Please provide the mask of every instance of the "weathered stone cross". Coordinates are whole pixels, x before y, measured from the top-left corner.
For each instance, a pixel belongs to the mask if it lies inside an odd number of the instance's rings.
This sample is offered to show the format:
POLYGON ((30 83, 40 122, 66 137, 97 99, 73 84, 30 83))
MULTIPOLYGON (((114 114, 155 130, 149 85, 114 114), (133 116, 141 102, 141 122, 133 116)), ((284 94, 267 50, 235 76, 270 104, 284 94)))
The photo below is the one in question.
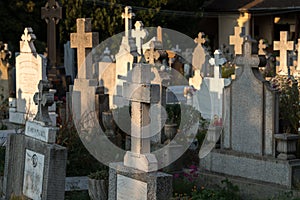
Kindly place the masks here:
POLYGON ((244 66, 245 68, 243 69, 253 68, 251 67, 258 68, 259 63, 259 59, 258 55, 252 55, 252 43, 250 39, 247 39, 244 43, 243 48, 243 52, 242 56, 237 56, 236 60, 236 64, 239 66, 244 66))
POLYGON ((33 31, 31 27, 27 27, 24 29, 24 33, 21 37, 21 40, 23 40, 19 43, 21 43, 20 48, 21 46, 20 51, 22 53, 36 53, 36 50, 34 46, 33 42, 36 38, 36 37, 33 33, 33 31))
POLYGON ((150 63, 148 64, 154 64, 154 61, 158 59, 160 55, 156 50, 155 52, 155 45, 153 41, 150 44, 150 50, 148 50, 145 52, 145 56, 146 60, 150 63))
POLYGON ((234 29, 234 35, 231 35, 229 39, 230 45, 234 45, 234 49, 235 55, 241 55, 242 53, 242 48, 244 40, 243 38, 244 34, 244 29, 245 31, 244 27, 242 27, 236 26, 234 29))
POLYGON ((221 50, 217 49, 218 50, 215 50, 214 54, 214 58, 211 58, 209 61, 210 64, 213 65, 214 65, 214 78, 220 78, 221 73, 220 72, 221 67, 220 66, 224 64, 226 61, 226 59, 221 57, 222 55, 222 54, 221 50))
POLYGON ((39 84, 38 85, 39 92, 35 93, 34 98, 33 98, 36 105, 38 105, 38 111, 34 119, 35 120, 45 123, 47 125, 51 125, 51 123, 52 123, 50 118, 49 115, 48 107, 52 105, 54 102, 54 94, 49 92, 50 87, 50 83, 46 80, 40 80, 39 84))
POLYGON ((259 55, 265 55, 265 53, 264 49, 268 48, 267 47, 267 46, 268 45, 264 44, 264 40, 262 39, 260 39, 259 42, 258 49, 259 47, 258 54, 259 55))
POLYGON ((48 0, 48 1, 45 6, 41 8, 41 16, 43 20, 44 18, 47 24, 47 39, 48 53, 48 57, 50 62, 50 66, 56 66, 56 25, 62 17, 62 9, 59 5, 55 0, 48 0))
POLYGON ((122 19, 125 19, 125 36, 127 37, 131 37, 132 22, 132 18, 136 17, 135 16, 134 12, 133 14, 132 12, 132 8, 130 6, 126 6, 125 8, 125 12, 123 13, 122 14, 122 19))
POLYGON ((78 78, 80 78, 87 79, 92 78, 92 56, 88 56, 92 49, 93 48, 99 44, 99 40, 98 33, 92 32, 91 19, 89 18, 81 18, 77 19, 77 33, 71 33, 71 48, 77 48, 77 56, 78 74, 78 78))
POLYGON ((140 55, 142 54, 142 50, 143 40, 148 34, 148 31, 144 29, 143 30, 143 25, 142 21, 136 21, 135 26, 135 30, 132 30, 132 37, 135 38, 136 38, 136 42, 137 50, 140 55))
POLYGON ((275 51, 278 50, 280 51, 280 62, 279 69, 278 71, 283 73, 286 74, 288 73, 288 67, 289 67, 287 63, 287 53, 288 51, 292 51, 294 48, 294 42, 292 41, 287 41, 287 31, 281 31, 280 34, 280 41, 274 41, 274 47, 273 47, 275 51))
POLYGON ((198 37, 194 39, 194 42, 198 44, 199 45, 201 45, 205 43, 206 41, 205 37, 204 39, 205 34, 203 32, 199 32, 198 35, 198 37))

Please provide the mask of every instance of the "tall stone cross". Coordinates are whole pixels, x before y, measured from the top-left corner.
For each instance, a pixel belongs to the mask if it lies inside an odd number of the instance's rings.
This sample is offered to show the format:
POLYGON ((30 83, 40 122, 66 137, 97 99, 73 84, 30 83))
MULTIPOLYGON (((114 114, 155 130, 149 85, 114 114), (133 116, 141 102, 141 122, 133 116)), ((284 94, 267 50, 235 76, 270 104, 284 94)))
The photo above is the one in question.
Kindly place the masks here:
POLYGON ((135 15, 136 14, 132 13, 132 8, 130 6, 126 6, 124 10, 126 11, 123 13, 122 14, 122 19, 126 20, 125 21, 125 36, 127 37, 131 37, 132 22, 132 18, 136 17, 135 16, 135 15))
POLYGON ((287 53, 288 51, 292 51, 294 48, 294 42, 292 41, 287 41, 288 37, 287 35, 287 31, 281 31, 280 34, 280 41, 274 41, 274 45, 273 47, 275 51, 278 50, 280 51, 280 60, 278 72, 280 72, 284 74, 288 74, 288 67, 289 67, 287 63, 287 53))
POLYGON ((50 118, 49 115, 48 107, 52 105, 54 102, 54 94, 49 92, 50 87, 50 83, 46 80, 40 80, 38 87, 39 92, 35 93, 34 97, 33 99, 36 105, 38 105, 38 111, 34 119, 35 120, 45 123, 47 125, 51 125, 51 123, 52 123, 50 118))
POLYGON ((251 39, 248 39, 244 42, 242 56, 237 56, 236 60, 236 64, 239 66, 243 66, 245 71, 246 70, 249 71, 249 69, 254 68, 258 68, 259 63, 259 59, 258 55, 252 55, 252 44, 251 39))
POLYGON ((33 34, 33 31, 31 27, 27 27, 24 29, 24 33, 21 37, 20 46, 20 52, 23 53, 36 53, 36 51, 35 47, 33 43, 36 38, 35 34, 33 34))
POLYGON ((262 38, 261 40, 260 38, 258 47, 259 51, 258 49, 258 55, 265 55, 265 51, 264 50, 268 47, 266 46, 268 45, 264 44, 264 40, 262 38))
POLYGON ((77 21, 77 33, 71 33, 71 48, 77 48, 77 56, 78 74, 78 78, 88 79, 92 78, 92 55, 88 56, 91 52, 92 48, 96 47, 99 43, 99 40, 98 33, 92 32, 91 18, 78 18, 77 21))
POLYGON ((135 29, 133 30, 132 31, 132 37, 135 38, 136 38, 136 42, 137 50, 140 55, 142 55, 142 51, 143 39, 148 35, 148 31, 145 29, 143 29, 143 25, 142 21, 136 21, 135 25, 135 29))
POLYGON ((242 48, 244 40, 243 36, 244 36, 245 29, 246 28, 237 26, 235 27, 234 28, 234 35, 230 35, 229 39, 229 43, 230 45, 234 45, 234 51, 235 55, 241 55, 242 53, 242 48))
POLYGON ((214 66, 214 78, 220 78, 221 76, 221 72, 220 74, 221 68, 220 66, 224 64, 226 61, 226 59, 222 57, 222 51, 218 49, 216 50, 215 50, 214 54, 214 58, 211 58, 209 61, 210 64, 214 66))
POLYGON ((150 63, 148 64, 154 64, 154 61, 158 59, 160 55, 156 50, 155 52, 155 43, 152 41, 150 44, 150 50, 148 50, 145 52, 145 56, 146 60, 150 63))
POLYGON ((48 57, 50 62, 50 66, 56 66, 56 25, 62 17, 62 9, 59 5, 55 0, 48 0, 48 1, 45 6, 41 8, 41 16, 43 20, 44 18, 47 24, 47 39, 48 53, 48 57))

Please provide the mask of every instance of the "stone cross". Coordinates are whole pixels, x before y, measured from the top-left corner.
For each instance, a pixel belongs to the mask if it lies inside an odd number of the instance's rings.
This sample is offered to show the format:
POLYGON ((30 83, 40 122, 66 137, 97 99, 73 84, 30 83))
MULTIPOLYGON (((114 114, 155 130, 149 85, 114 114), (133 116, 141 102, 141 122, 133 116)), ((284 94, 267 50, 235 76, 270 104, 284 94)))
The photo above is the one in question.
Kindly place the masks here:
POLYGON ((201 45, 205 43, 206 41, 205 37, 204 39, 205 34, 203 32, 199 32, 198 35, 198 37, 194 39, 194 42, 198 44, 199 45, 201 45))
POLYGON ((160 43, 164 42, 162 40, 162 30, 161 26, 158 26, 157 29, 157 41, 162 42, 160 43))
POLYGON ((235 55, 241 55, 242 53, 242 48, 244 40, 243 38, 245 29, 246 28, 237 26, 234 29, 234 35, 230 35, 229 41, 230 45, 234 45, 234 49, 235 55))
POLYGON ((287 63, 287 53, 288 51, 292 51, 294 48, 294 42, 292 41, 287 41, 288 37, 287 35, 287 31, 281 31, 280 34, 280 41, 274 41, 274 47, 273 47, 275 51, 278 50, 280 51, 280 60, 279 72, 284 72, 282 73, 287 74, 288 69, 287 68, 289 67, 287 63))
POLYGON ((91 18, 80 18, 78 19, 77 20, 77 33, 71 33, 71 48, 77 48, 77 56, 78 74, 78 78, 82 78, 87 79, 92 78, 92 70, 87 70, 92 68, 92 57, 88 55, 95 46, 98 45, 99 41, 98 33, 92 32, 91 18))
POLYGON ((297 70, 300 70, 300 39, 298 39, 298 44, 296 45, 296 49, 298 54, 297 59, 297 70))
POLYGON ((145 56, 146 60, 150 63, 148 64, 154 64, 154 61, 158 59, 160 56, 160 54, 156 51, 155 50, 155 45, 153 41, 150 44, 150 50, 148 50, 145 52, 145 56))
POLYGON ((56 25, 62 17, 62 9, 59 5, 55 0, 48 0, 48 1, 45 6, 41 8, 41 16, 43 20, 44 18, 47 24, 47 39, 48 53, 48 57, 50 62, 50 66, 55 66, 56 64, 56 25))
POLYGON ((218 49, 216 50, 215 50, 214 54, 214 58, 211 58, 209 61, 211 65, 214 65, 214 78, 220 78, 221 76, 220 71, 221 67, 220 66, 224 64, 226 61, 226 59, 221 57, 222 55, 222 51, 218 49))
POLYGON ((36 51, 35 47, 33 43, 36 38, 36 37, 33 33, 33 31, 31 27, 28 27, 24 29, 24 33, 21 37, 20 48, 20 52, 23 53, 36 53, 36 51))
POLYGON ((265 40, 261 39, 259 41, 258 49, 259 47, 258 54, 259 55, 265 55, 265 51, 264 51, 267 47, 266 43, 265 45, 264 42, 264 41, 265 40))
POLYGON ((258 55, 252 55, 252 44, 250 39, 247 39, 244 43, 243 48, 243 52, 242 56, 237 56, 236 60, 236 64, 239 66, 244 66, 246 68, 251 68, 253 67, 258 68, 259 62, 259 60, 258 55))
POLYGON ((38 87, 39 92, 35 93, 34 98, 33 98, 36 105, 38 105, 38 111, 34 119, 35 120, 45 123, 47 125, 51 125, 51 120, 49 116, 49 114, 48 107, 52 105, 54 102, 54 94, 49 92, 50 87, 50 83, 46 80, 40 80, 38 87))
POLYGON ((131 37, 132 22, 132 18, 136 17, 135 16, 135 15, 136 14, 132 13, 132 8, 130 6, 126 6, 124 10, 126 11, 123 13, 122 14, 122 19, 126 20, 125 21, 125 36, 127 37, 131 37))
POLYGON ((137 50, 140 55, 142 55, 142 51, 143 39, 148 36, 148 31, 145 29, 143 29, 143 25, 142 21, 136 21, 135 25, 135 29, 133 30, 132 31, 132 37, 135 38, 136 38, 136 42, 137 50))
POLYGON ((8 59, 11 58, 12 54, 10 50, 9 52, 8 45, 7 43, 1 44, 1 41, 0 43, 0 62, 2 62, 4 66, 8 66, 9 62, 8 64, 8 59))
POLYGON ((110 55, 110 51, 108 47, 106 47, 103 53, 106 55, 110 55))
POLYGON ((181 49, 180 49, 178 44, 176 44, 175 48, 172 48, 171 50, 177 53, 180 53, 181 51, 181 49))

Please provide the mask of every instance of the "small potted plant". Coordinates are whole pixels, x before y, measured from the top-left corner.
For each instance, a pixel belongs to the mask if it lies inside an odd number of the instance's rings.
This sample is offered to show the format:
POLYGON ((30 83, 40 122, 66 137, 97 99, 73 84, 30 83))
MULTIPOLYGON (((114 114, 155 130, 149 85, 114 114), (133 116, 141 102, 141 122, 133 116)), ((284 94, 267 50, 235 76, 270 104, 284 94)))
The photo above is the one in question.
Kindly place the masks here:
POLYGON ((106 200, 108 197, 108 179, 109 175, 108 170, 104 169, 102 169, 90 174, 88 177, 89 177, 88 189, 89 195, 92 200, 106 200))

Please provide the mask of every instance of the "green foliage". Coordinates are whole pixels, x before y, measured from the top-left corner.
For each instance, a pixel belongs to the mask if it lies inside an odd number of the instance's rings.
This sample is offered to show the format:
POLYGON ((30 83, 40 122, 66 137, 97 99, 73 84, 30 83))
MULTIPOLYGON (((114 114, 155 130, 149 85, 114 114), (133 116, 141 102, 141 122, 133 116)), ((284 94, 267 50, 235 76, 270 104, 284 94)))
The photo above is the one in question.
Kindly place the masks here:
POLYGON ((65 200, 90 200, 90 198, 88 194, 88 191, 86 190, 84 191, 70 191, 65 193, 65 200))
POLYGON ((60 129, 57 135, 57 142, 58 144, 66 147, 68 151, 67 170, 66 174, 68 175, 66 176, 86 176, 92 172, 93 171, 104 168, 103 164, 102 164, 93 157, 87 150, 82 143, 78 134, 74 126, 71 127, 65 126, 61 129, 60 129))
POLYGON ((4 174, 5 159, 5 147, 0 147, 0 176, 3 176, 4 174))
POLYGON ((277 75, 273 78, 270 81, 271 86, 275 89, 279 91, 279 119, 281 123, 280 126, 285 133, 296 133, 298 132, 299 120, 300 113, 299 100, 299 94, 298 81, 291 77, 277 75))
POLYGON ((231 65, 231 64, 227 62, 227 64, 226 62, 222 68, 222 78, 230 78, 233 73, 234 75, 235 71, 235 65, 231 65))
POLYGON ((194 190, 191 197, 191 200, 234 200, 238 200, 243 199, 240 197, 238 185, 237 186, 233 184, 227 179, 223 180, 222 179, 221 183, 223 186, 219 188, 214 190, 210 189, 203 188, 202 187, 200 191, 194 190))
POLYGON ((102 169, 104 170, 99 170, 95 172, 90 174, 90 175, 87 176, 92 179, 103 180, 108 180, 109 174, 109 173, 107 169, 102 169))
POLYGON ((273 197, 268 200, 300 200, 300 199, 298 196, 297 198, 295 197, 294 196, 293 192, 291 191, 287 192, 283 192, 279 194, 274 196, 275 197, 273 197))

